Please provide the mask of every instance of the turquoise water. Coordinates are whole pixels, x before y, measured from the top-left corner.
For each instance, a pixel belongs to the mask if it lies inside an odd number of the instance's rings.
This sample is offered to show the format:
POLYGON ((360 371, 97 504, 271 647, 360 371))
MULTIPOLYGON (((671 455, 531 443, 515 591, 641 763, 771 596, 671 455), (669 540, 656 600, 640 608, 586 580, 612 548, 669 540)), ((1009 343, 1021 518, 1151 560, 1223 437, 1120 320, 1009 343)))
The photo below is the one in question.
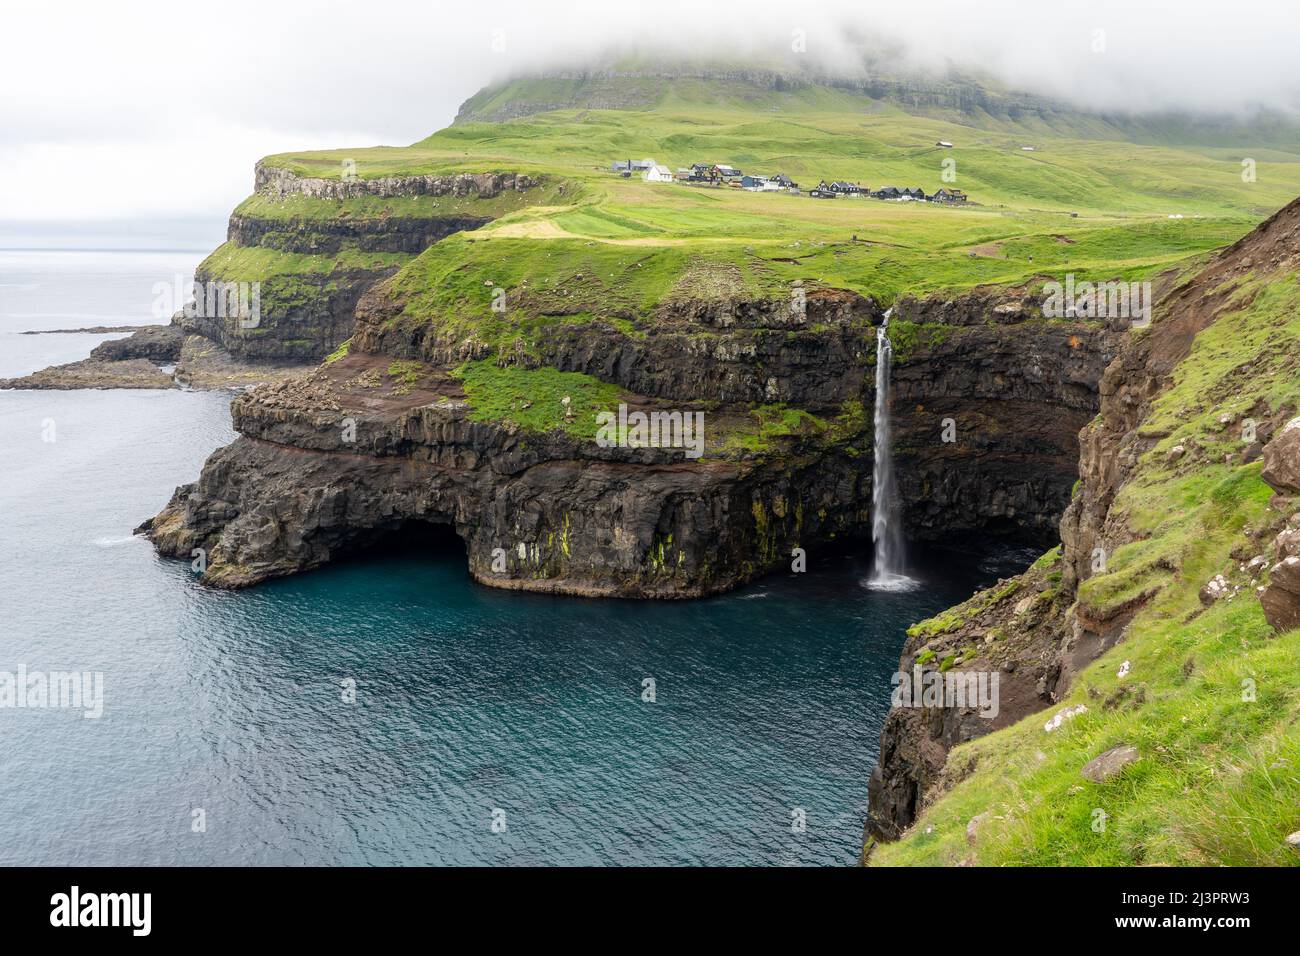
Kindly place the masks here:
MULTIPOLYGON (((866 551, 814 556, 807 574, 778 573, 734 594, 704 601, 661 603, 595 601, 493 591, 469 582, 459 544, 436 536, 241 593, 201 588, 186 563, 160 559, 130 529, 163 506, 175 485, 194 479, 206 455, 232 437, 224 393, 0 392, 0 671, 63 669, 104 673, 104 716, 89 720, 74 710, 0 708, 0 863, 349 864, 852 864, 860 848, 866 789, 905 626, 1025 563, 1021 552, 981 560, 955 551, 923 555, 915 572, 926 584, 916 593, 873 593, 860 585, 870 569, 866 551), (655 680, 655 702, 641 699, 646 677, 655 680), (344 681, 355 682, 355 703, 344 702, 344 681), (797 810, 805 813, 806 830, 791 832, 797 810), (206 829, 193 832, 198 809, 206 829)), ((15 271, 0 251, 0 346, 33 324, 33 289, 18 319, 2 286, 15 271)), ((120 254, 123 270, 173 266, 120 254)), ((109 299, 95 306, 108 316, 134 307, 109 299)), ((13 374, 45 364, 33 352, 13 374)), ((54 275, 79 264, 54 258, 54 275)))

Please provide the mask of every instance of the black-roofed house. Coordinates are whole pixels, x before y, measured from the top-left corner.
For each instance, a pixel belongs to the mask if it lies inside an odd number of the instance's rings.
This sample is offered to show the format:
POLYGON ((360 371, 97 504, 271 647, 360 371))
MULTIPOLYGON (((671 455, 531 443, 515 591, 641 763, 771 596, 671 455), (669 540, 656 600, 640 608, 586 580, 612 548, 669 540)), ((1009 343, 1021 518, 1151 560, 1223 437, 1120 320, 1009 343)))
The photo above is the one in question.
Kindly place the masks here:
POLYGON ((930 201, 942 203, 963 203, 967 201, 967 194, 960 190, 947 188, 941 188, 930 197, 930 201))

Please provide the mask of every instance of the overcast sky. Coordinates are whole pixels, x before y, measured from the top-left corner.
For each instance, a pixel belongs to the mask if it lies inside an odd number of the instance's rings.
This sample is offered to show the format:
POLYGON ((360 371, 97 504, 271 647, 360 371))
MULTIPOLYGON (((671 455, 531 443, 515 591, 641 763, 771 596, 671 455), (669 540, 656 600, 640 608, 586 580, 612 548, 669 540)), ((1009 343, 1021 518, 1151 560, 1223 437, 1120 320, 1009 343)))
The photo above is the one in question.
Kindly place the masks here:
POLYGON ((0 220, 223 216, 251 190, 253 162, 262 155, 293 149, 410 143, 449 123, 460 103, 488 81, 513 71, 573 65, 612 47, 639 47, 694 54, 787 56, 794 29, 806 31, 807 56, 847 71, 853 67, 845 30, 904 45, 912 61, 936 69, 950 63, 987 70, 1012 85, 1098 108, 1221 111, 1267 106, 1300 111, 1300 4, 1295 0, 879 0, 743 0, 724 14, 711 2, 588 0, 486 0, 443 2, 383 0, 281 3, 276 0, 84 2, 77 0, 4 0, 0 87, 0 220))

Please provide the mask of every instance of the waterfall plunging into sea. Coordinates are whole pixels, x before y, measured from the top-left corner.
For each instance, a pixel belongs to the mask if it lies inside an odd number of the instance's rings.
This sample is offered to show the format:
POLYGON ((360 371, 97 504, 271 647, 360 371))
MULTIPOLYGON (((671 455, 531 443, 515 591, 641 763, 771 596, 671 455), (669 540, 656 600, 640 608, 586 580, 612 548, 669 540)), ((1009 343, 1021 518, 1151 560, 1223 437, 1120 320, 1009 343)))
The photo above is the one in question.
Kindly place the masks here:
POLYGON ((888 333, 891 309, 886 312, 877 333, 876 384, 874 408, 874 447, 872 509, 872 535, 874 555, 874 567, 866 586, 879 590, 908 590, 917 583, 901 573, 903 561, 903 542, 897 510, 897 500, 891 446, 889 400, 892 348, 888 333))

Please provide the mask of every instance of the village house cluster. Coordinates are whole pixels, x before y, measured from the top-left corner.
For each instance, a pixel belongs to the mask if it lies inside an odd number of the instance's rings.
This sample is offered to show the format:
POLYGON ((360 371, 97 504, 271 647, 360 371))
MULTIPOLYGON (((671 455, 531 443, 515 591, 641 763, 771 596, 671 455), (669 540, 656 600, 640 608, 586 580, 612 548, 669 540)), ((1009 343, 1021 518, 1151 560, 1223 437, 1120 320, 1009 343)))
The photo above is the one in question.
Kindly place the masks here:
POLYGON ((928 195, 919 187, 882 186, 875 189, 857 182, 821 180, 816 187, 803 191, 785 172, 772 175, 747 174, 738 168, 724 164, 698 163, 674 170, 648 159, 618 161, 611 164, 611 170, 627 179, 638 173, 644 181, 659 183, 681 183, 700 186, 728 187, 757 192, 778 192, 820 199, 831 199, 868 197, 881 200, 904 201, 921 201, 960 205, 968 201, 967 193, 957 189, 946 187, 928 195))

